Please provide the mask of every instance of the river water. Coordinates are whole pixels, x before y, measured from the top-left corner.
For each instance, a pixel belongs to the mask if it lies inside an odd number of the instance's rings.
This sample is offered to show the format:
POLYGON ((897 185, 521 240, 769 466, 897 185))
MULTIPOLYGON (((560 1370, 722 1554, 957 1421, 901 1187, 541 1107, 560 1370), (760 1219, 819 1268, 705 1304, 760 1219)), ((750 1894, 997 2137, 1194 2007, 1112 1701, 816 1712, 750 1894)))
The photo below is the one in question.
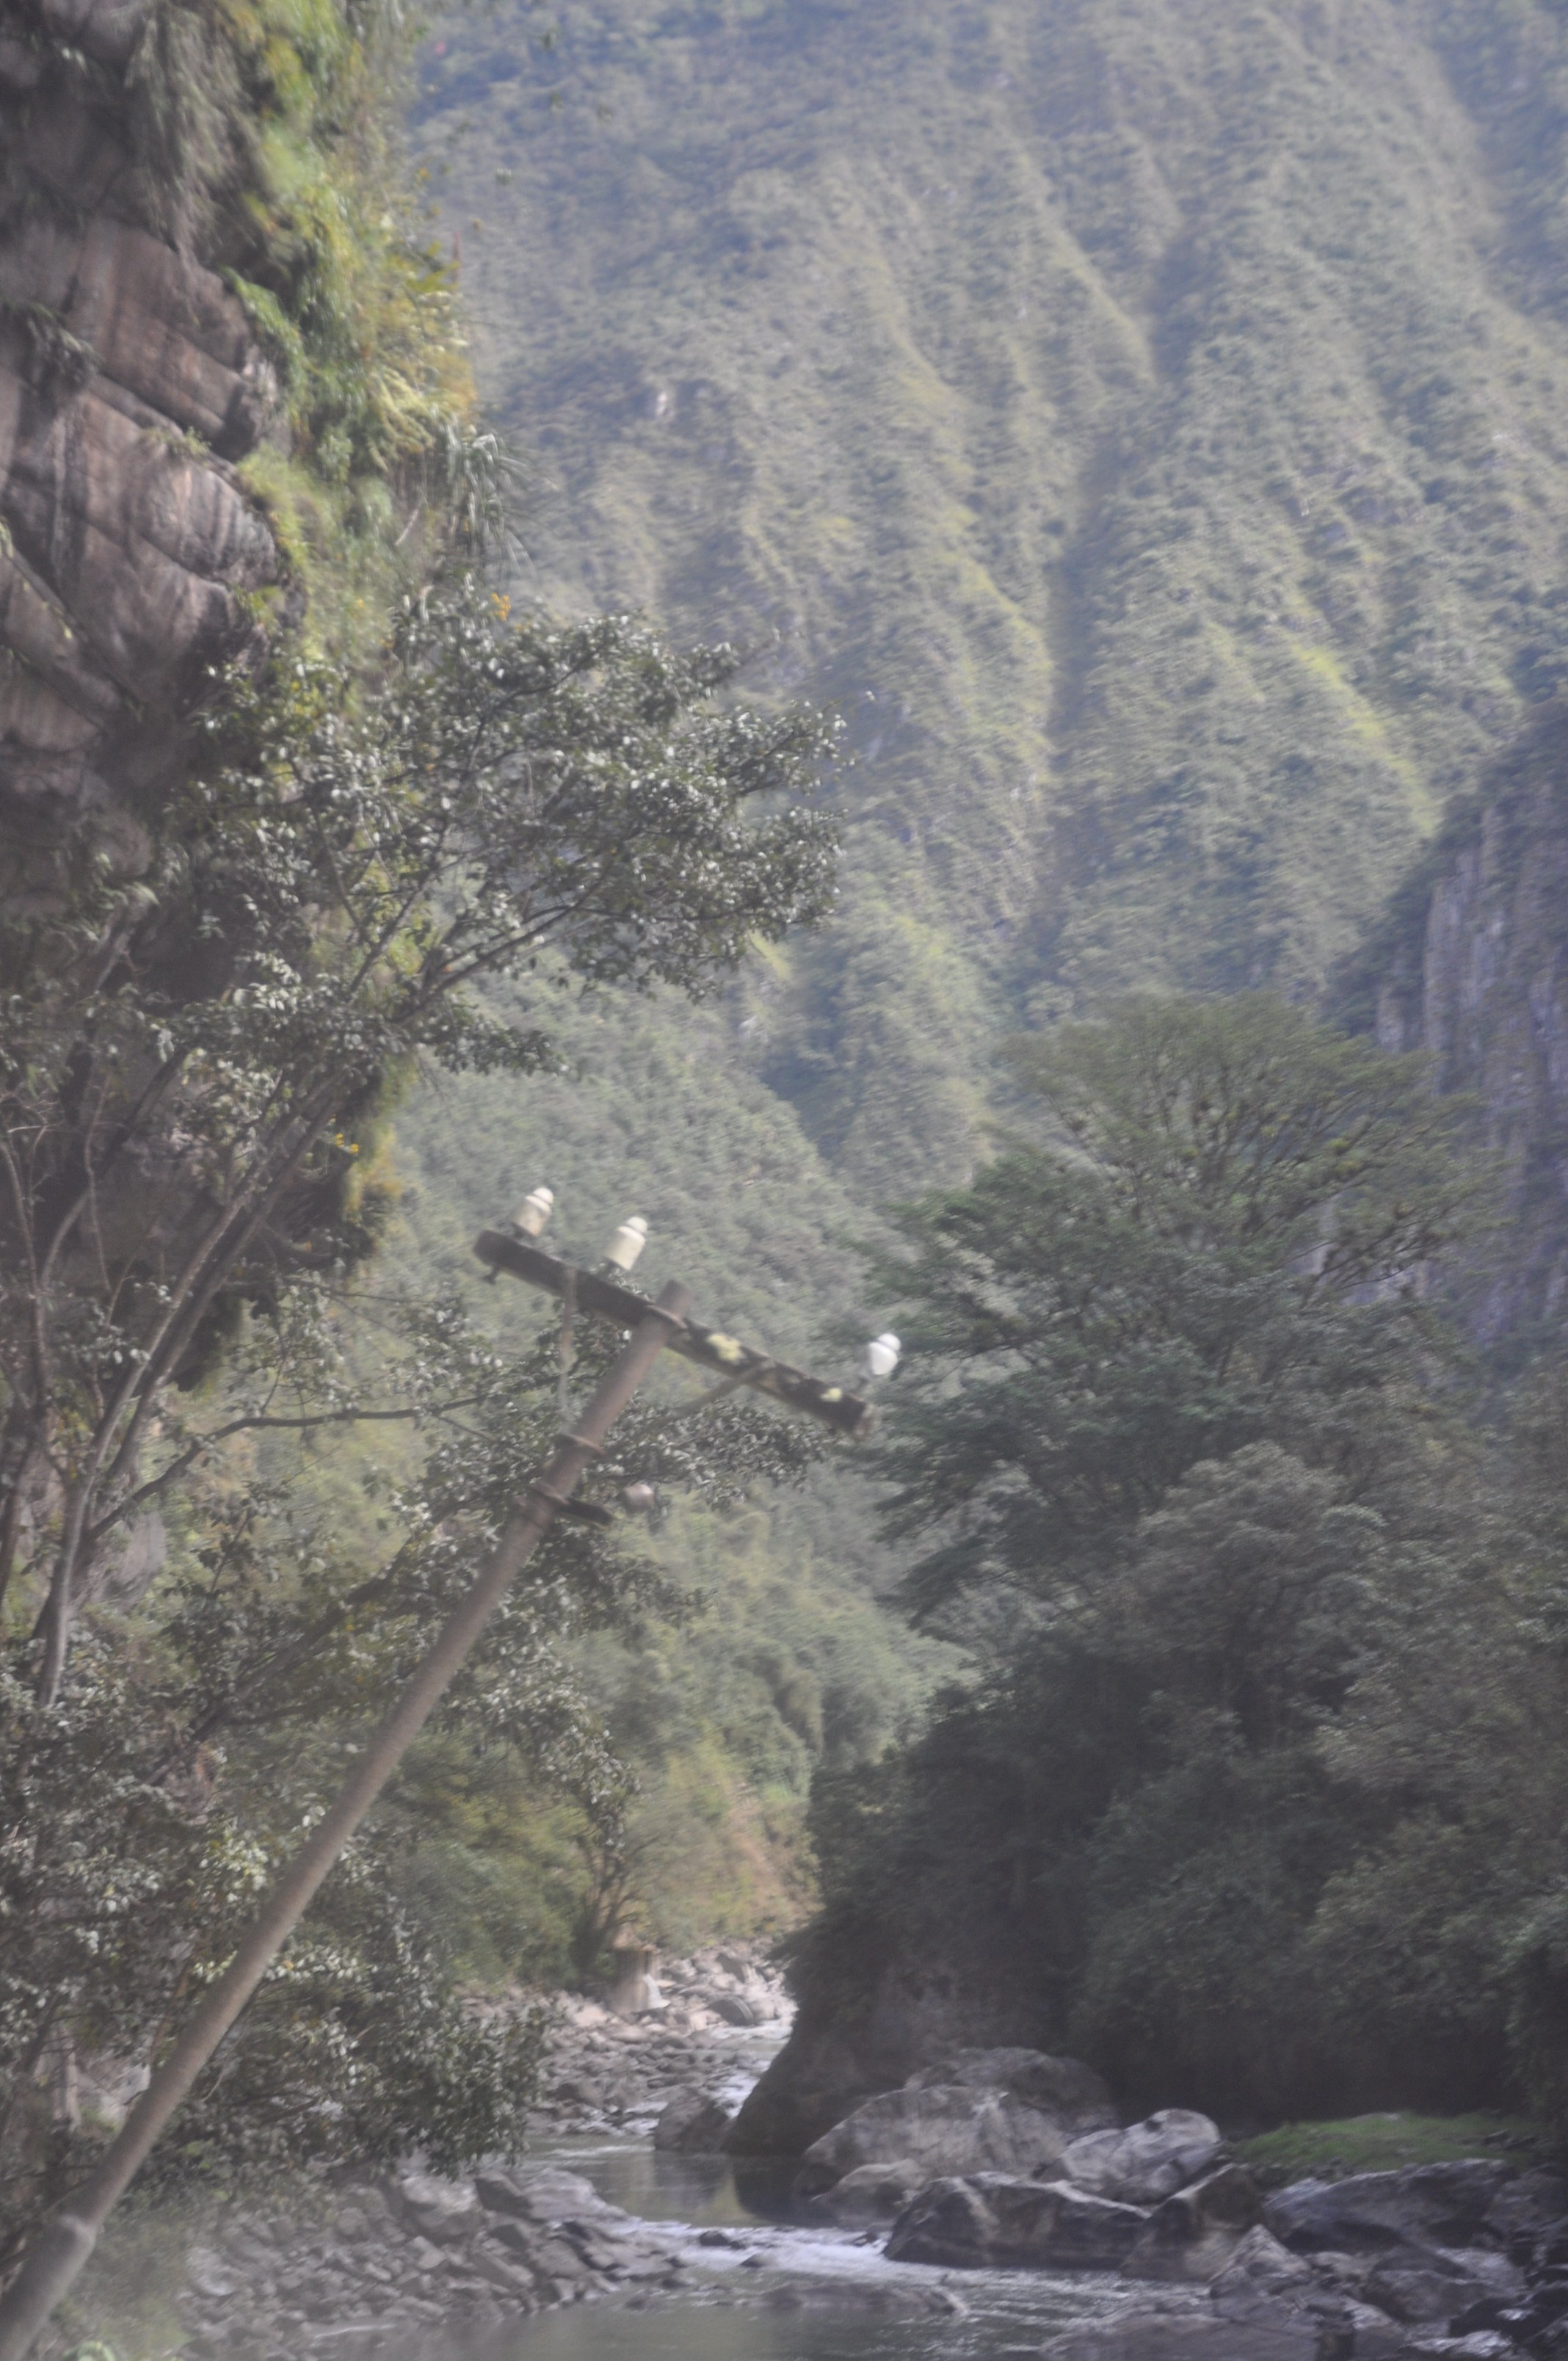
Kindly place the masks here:
POLYGON ((656 2153, 646 2136, 554 2141, 533 2156, 583 2173, 607 2201, 647 2220, 690 2226, 684 2259, 692 2281, 684 2294, 580 2304, 539 2316, 487 2348, 482 2361, 991 2361, 1034 2351, 1044 2339, 1076 2322, 1122 2307, 1126 2289, 1108 2275, 947 2271, 887 2263, 876 2239, 790 2222, 784 2188, 763 2173, 716 2158, 691 2158, 656 2153), (875 2310, 899 2286, 924 2290, 936 2284, 949 2291, 965 2308, 956 2316, 919 2319, 875 2310), (703 2230, 726 2233, 728 2246, 698 2244, 703 2230))

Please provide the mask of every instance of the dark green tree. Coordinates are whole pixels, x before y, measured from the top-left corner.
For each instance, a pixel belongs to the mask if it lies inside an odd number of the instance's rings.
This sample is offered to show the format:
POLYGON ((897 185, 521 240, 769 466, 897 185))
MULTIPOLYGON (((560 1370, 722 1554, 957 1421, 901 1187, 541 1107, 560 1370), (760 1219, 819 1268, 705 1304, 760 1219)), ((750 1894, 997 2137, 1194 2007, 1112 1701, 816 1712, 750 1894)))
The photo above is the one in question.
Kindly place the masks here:
MULTIPOLYGON (((75 2061, 112 2080, 152 2058, 252 1915, 258 1896, 446 1617, 518 1496, 547 1456, 560 1420, 560 1341, 553 1331, 510 1353, 453 1305, 403 1307, 369 1296, 378 1398, 401 1397, 401 1472, 368 1478, 384 1550, 378 1566, 298 1488, 302 1460, 247 1467, 245 1445, 309 1419, 321 1375, 235 1356, 225 1380, 234 1418, 214 1420, 170 1498, 177 1545, 145 1596, 85 1608, 59 1695, 38 1700, 23 1633, 0 1656, 0 2202, 13 2245, 78 2170, 92 2139, 51 2109, 50 2090, 75 2061), (266 1384, 271 1409, 256 1413, 250 1384, 266 1384)), ((521 2147, 543 2034, 537 2015, 504 2011, 484 2023, 462 2007, 452 1959, 400 1892, 419 1816, 396 1790, 287 1946, 180 2118, 158 2171, 212 2175, 396 2158, 419 2145, 444 2168, 521 2147)), ((628 1526, 558 1522, 494 1618, 439 1714, 435 1741, 517 1762, 539 1791, 572 1798, 589 1860, 635 1871, 624 1822, 635 1791, 572 1664, 573 1643, 596 1631, 633 1636, 685 1603, 628 1526)), ((610 1502, 631 1477, 723 1507, 756 1485, 797 1478, 821 1452, 816 1433, 739 1398, 694 1421, 651 1395, 630 1407, 590 1488, 610 1502)), ((590 1389, 617 1347, 611 1334, 580 1336, 571 1383, 590 1389)))
POLYGON ((950 1619, 955 1602, 1005 1586, 1061 1605, 1080 1597, 1120 1560, 1135 1525, 1191 1466, 1270 1435, 1340 1476, 1354 1495, 1385 1479, 1385 1404, 1413 1378, 1417 1307, 1431 1290, 1440 1256, 1478 1205, 1475 1163, 1460 1150, 1467 1110, 1430 1095, 1420 1059, 1391 1059, 1261 994, 1219 1003, 1134 999, 1103 1024, 1072 1026, 1014 1048, 1013 1065, 1046 1133, 1043 1145, 1012 1138, 970 1188, 925 1200, 896 1215, 909 1252, 878 1258, 874 1278, 909 1348, 883 1466, 894 1486, 888 1514, 894 1533, 923 1544, 905 1590, 919 1619, 950 1619))
POLYGON ((375 1239, 377 1207, 354 1184, 361 1133, 418 1064, 529 1073, 553 1058, 545 1019, 552 984, 674 985, 699 995, 735 966, 750 944, 823 915, 833 896, 834 828, 809 798, 832 730, 801 711, 766 717, 719 698, 738 659, 723 648, 679 657, 623 618, 567 628, 523 616, 467 577, 409 604, 375 680, 352 697, 328 667, 298 661, 214 709, 207 762, 161 812, 148 875, 60 918, 16 923, 0 942, 5 1027, 0 1050, 0 1601, 20 1568, 37 1602, 39 1695, 58 1695, 74 1620, 105 1577, 132 1510, 150 1498, 143 1453, 170 1388, 198 1378, 247 1302, 286 1329, 293 1292, 359 1259, 375 1239), (501 1024, 472 990, 485 977, 517 977, 536 986, 530 1024, 501 1024), (98 943, 90 990, 60 943, 89 929, 98 943))
MULTIPOLYGON (((408 603, 369 679, 290 655, 214 702, 192 774, 148 819, 148 865, 136 884, 88 882, 72 907, 18 919, 0 940, 0 2179, 17 2235, 71 2176, 80 2143, 48 2125, 44 2085, 78 2057, 145 2064, 219 1965, 256 1893, 445 1616, 554 1436, 563 1374, 554 1337, 519 1357, 477 1329, 457 1304, 400 1300, 357 1279, 387 1219, 367 1152, 404 1081, 423 1068, 530 1074, 554 1063, 550 1002, 569 988, 711 990, 756 941, 824 914, 833 896, 834 829, 813 795, 832 728, 809 713, 759 714, 729 699, 732 651, 676 654, 626 618, 561 628, 462 577, 408 603), (379 1564, 298 1499, 269 1445, 389 1424, 411 1439, 374 1504, 388 1541, 379 1564), (510 978, 512 1022, 475 987, 510 978)), ((206 2164, 390 2155, 417 2136, 449 2162, 517 2146, 539 2035, 524 2022, 480 2027, 459 2007, 453 1971, 397 1898, 396 1798, 387 1825, 344 1864, 187 2111, 173 2154, 206 2164)), ((444 1724, 472 1749, 506 1749, 575 1797, 603 1847, 622 1845, 627 1782, 567 1663, 570 1642, 676 1606, 645 1551, 570 1524, 554 1531, 449 1696, 444 1724)), ((806 1465, 811 1447, 745 1402, 691 1425, 641 1401, 617 1431, 637 1477, 721 1501, 806 1465)), ((573 1383, 590 1383, 610 1343, 579 1338, 573 1383)))
MULTIPOLYGON (((1369 1964, 1352 2009, 1329 1966, 1337 1926, 1367 1933, 1378 1882, 1437 1803, 1434 1708, 1436 1663, 1451 1632, 1483 1652, 1502 1642, 1476 1558, 1493 1543, 1460 1374, 1440 1314, 1442 1258, 1486 1218, 1486 1178, 1467 1143, 1468 1110, 1431 1097, 1420 1060, 1390 1059, 1274 1001, 1141 1001, 1014 1049, 1014 1068, 1039 1121, 965 1188, 902 1209, 905 1253, 877 1258, 879 1293, 908 1352, 888 1414, 889 1521, 920 1551, 904 1587, 916 1618, 970 1639, 978 1668, 875 1782, 825 1784, 817 1814, 827 1907, 800 1950, 806 2007, 870 2027, 878 1980, 938 1972, 982 1991, 996 2017, 1102 2064, 1128 2106, 1193 2103, 1230 2116, 1387 2103, 1398 2096, 1497 2098, 1506 2086, 1502 1949, 1530 1885, 1519 1861, 1492 1881, 1489 1965, 1460 2006, 1463 1905, 1448 1871, 1431 1907, 1453 1919, 1446 1991, 1369 1964)), ((1542 1532, 1558 1532, 1544 1497, 1531 1512, 1542 1532)))

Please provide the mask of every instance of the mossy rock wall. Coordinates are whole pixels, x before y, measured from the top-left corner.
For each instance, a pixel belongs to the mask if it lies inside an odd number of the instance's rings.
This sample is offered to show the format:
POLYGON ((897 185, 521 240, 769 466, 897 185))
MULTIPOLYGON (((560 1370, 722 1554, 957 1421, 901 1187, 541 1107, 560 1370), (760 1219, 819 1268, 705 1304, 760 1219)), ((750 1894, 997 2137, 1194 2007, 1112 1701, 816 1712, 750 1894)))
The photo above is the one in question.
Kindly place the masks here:
POLYGON ((256 665, 285 629, 363 646, 384 612, 397 530, 463 446, 470 392, 443 268, 421 247, 391 150, 404 38, 391 19, 317 0, 35 0, 7 10, 0 53, 0 820, 7 853, 5 912, 60 914, 82 881, 74 855, 123 878, 143 862, 148 824, 190 756, 189 719, 234 664, 256 665))

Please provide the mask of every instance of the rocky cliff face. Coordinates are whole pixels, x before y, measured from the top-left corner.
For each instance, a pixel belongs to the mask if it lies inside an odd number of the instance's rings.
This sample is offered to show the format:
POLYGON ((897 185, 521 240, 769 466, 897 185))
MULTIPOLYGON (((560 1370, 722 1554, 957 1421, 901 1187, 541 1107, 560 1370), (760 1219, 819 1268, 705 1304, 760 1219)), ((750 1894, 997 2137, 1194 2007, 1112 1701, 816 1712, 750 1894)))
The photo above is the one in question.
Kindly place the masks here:
POLYGON ((1479 1279, 1476 1326, 1484 1341, 1519 1343, 1561 1332, 1568 1309, 1568 713, 1555 708, 1489 775, 1475 807, 1454 821, 1408 891, 1369 960, 1370 1008, 1380 1041, 1394 1049, 1424 1049, 1433 1057, 1440 1089, 1475 1093, 1483 1104, 1486 1132, 1502 1159, 1507 1179, 1508 1222, 1491 1267, 1479 1279))
POLYGON ((179 768, 190 714, 211 673, 260 641, 246 595, 279 579, 279 552, 233 469, 267 431, 277 396, 273 374, 242 309, 208 261, 162 226, 171 211, 132 148, 127 101, 152 25, 148 0, 41 0, 34 10, 10 6, 0 38, 0 143, 7 163, 0 221, 0 893, 12 912, 50 899, 68 847, 89 840, 124 872, 138 863, 138 812, 179 768))

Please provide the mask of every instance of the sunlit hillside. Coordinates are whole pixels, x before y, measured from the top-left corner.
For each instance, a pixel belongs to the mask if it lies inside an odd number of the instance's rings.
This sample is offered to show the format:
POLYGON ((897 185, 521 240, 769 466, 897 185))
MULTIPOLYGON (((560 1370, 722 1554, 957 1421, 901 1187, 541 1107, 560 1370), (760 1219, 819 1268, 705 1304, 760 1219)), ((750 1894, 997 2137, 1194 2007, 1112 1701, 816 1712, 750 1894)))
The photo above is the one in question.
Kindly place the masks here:
MULTIPOLYGON (((568 609, 637 606, 677 635, 734 637, 753 650, 750 692, 836 704, 853 755, 831 786, 848 837, 838 922, 768 958, 700 1022, 674 1004, 574 1031, 582 1087, 501 1095, 488 1082, 400 1119, 404 1156, 425 1189, 474 1213, 545 1176, 606 1219, 635 1202, 653 1219, 659 1275, 678 1268, 758 1339, 806 1352, 859 1298, 843 1236, 874 1230, 879 1204, 971 1170, 1002 1094, 992 1052, 1002 1036, 1148 982, 1321 994, 1439 823, 1564 670, 1568 466, 1563 175, 1568 19, 1530 0, 1331 0, 1195 9, 1185 0, 952 0, 918 9, 883 0, 499 2, 445 20, 423 51, 415 125, 444 241, 457 252, 485 398, 525 467, 514 588, 568 609)), ((814 1596, 866 1599, 898 1569, 873 1553, 863 1497, 830 1484, 810 1509, 814 1596)), ((798 1597, 804 1512, 784 1502, 748 1576, 768 1645, 810 1683, 826 1671, 767 1598, 798 1597)), ((906 1696, 862 1609, 867 1696, 906 1696)), ((787 1719, 759 1697, 754 1734, 763 1729, 788 1753, 787 1719)), ((803 1794, 804 1757, 777 1789, 803 1794)))
POLYGON ((1001 1023, 1150 977, 1316 990, 1442 810, 1562 667, 1561 550, 1568 512, 1560 105, 1568 29, 1548 6, 1373 0, 1195 9, 1177 0, 820 5, 806 0, 665 5, 599 3, 461 16, 426 56, 419 129, 460 255, 488 399, 537 473, 519 581, 571 603, 638 605, 691 633, 727 631, 760 647, 758 679, 839 701, 859 755, 839 793, 854 830, 844 922, 760 996, 747 1049, 843 1172, 879 1187, 959 1168, 985 1075, 976 1049, 1001 1023))

